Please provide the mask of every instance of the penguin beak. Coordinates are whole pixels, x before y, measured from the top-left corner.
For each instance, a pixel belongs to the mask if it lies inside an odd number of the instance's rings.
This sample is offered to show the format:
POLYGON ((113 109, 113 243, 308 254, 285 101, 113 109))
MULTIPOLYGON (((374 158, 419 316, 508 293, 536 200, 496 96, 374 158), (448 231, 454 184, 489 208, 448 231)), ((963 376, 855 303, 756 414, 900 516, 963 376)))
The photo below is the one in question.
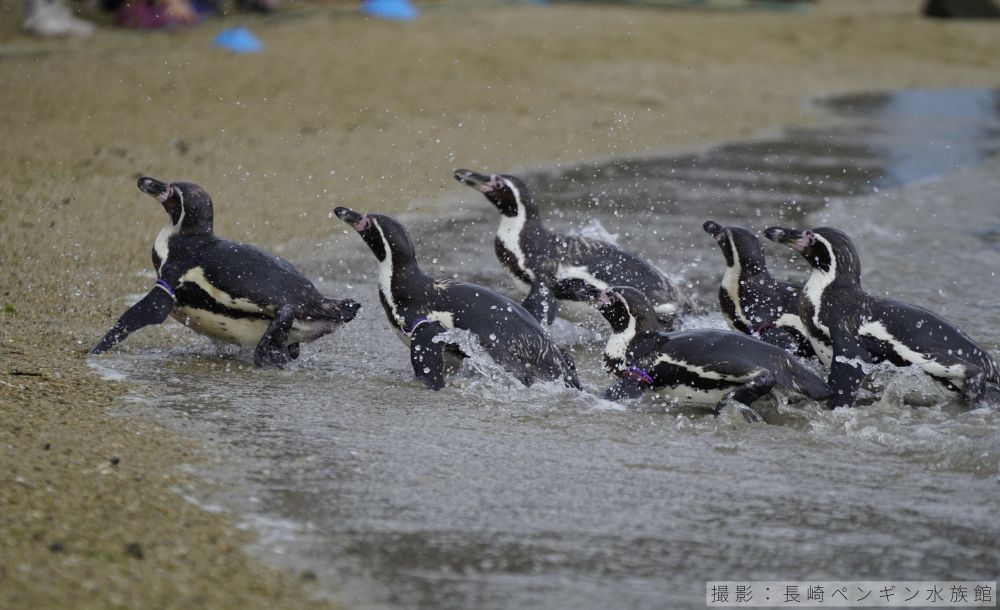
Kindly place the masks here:
POLYGON ((165 202, 172 195, 173 189, 171 185, 160 181, 150 177, 140 177, 137 182, 139 190, 156 198, 162 203, 165 202))
POLYGON ((583 280, 574 278, 575 279, 565 279, 560 282, 560 289, 571 293, 576 300, 587 302, 592 301, 597 298, 601 291, 597 288, 589 284, 583 280))
POLYGON ((469 170, 459 169, 453 172, 455 179, 465 185, 475 188, 485 194, 490 193, 501 185, 498 175, 486 176, 469 170))
POLYGON ((333 213, 341 220, 355 228, 359 233, 365 231, 370 225, 370 221, 367 214, 360 214, 346 207, 336 207, 333 213))
POLYGON ((797 252, 801 253, 812 244, 812 232, 788 228, 775 227, 771 227, 765 230, 764 234, 767 239, 791 248, 797 252))
POLYGON ((717 241, 721 241, 723 234, 723 230, 722 226, 711 220, 707 220, 703 225, 703 229, 711 236, 717 241))

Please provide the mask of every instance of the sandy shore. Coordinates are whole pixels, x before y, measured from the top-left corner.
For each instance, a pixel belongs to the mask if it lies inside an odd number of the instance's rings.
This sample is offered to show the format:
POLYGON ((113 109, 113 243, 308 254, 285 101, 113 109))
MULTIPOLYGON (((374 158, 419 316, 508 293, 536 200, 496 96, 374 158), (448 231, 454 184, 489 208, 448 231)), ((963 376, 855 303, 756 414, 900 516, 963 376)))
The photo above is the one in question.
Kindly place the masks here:
MULTIPOLYGON (((0 361, 0 608, 307 607, 324 603, 310 601, 307 578, 272 571, 241 551, 248 535, 233 529, 230 515, 205 513, 181 497, 194 484, 178 466, 199 460, 199 447, 149 423, 122 415, 124 386, 102 380, 85 364, 84 353, 122 312, 124 295, 148 290, 149 245, 166 216, 133 185, 138 174, 200 183, 215 197, 218 233, 271 248, 279 244, 319 242, 339 227, 327 216, 335 204, 367 210, 435 212, 441 194, 457 188, 449 174, 455 166, 507 170, 654 151, 752 135, 769 128, 824 120, 805 103, 809 96, 858 90, 951 86, 1000 86, 1000 24, 928 22, 917 15, 918 2, 828 2, 805 12, 676 10, 570 6, 438 5, 413 24, 368 21, 338 5, 296 4, 271 20, 234 18, 183 31, 152 34, 106 29, 87 41, 38 41, 19 35, 20 2, 3 1, 0 14, 0 361), (224 25, 249 25, 267 46, 261 55, 235 56, 210 48, 210 40, 224 25)), ((129 350, 164 341, 154 330, 129 339, 129 350)))

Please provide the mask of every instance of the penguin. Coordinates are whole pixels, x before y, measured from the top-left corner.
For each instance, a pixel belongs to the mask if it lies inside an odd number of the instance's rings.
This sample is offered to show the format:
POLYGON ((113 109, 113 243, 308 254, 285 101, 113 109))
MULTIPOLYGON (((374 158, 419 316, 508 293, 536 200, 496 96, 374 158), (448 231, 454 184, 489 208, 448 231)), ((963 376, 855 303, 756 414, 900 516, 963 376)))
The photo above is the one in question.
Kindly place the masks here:
POLYGON ((723 226, 709 219, 703 225, 704 230, 717 242, 725 258, 726 268, 719 290, 719 300, 721 309, 731 328, 739 332, 759 338, 768 343, 787 349, 803 359, 815 356, 798 312, 801 287, 775 279, 767 269, 762 242, 749 230, 738 226, 723 226))
POLYGON ((334 214, 356 230, 378 260, 378 284, 379 298, 391 326, 399 331, 405 343, 409 344, 411 362, 416 378, 432 390, 441 390, 445 384, 444 349, 461 358, 467 356, 455 345, 434 340, 437 336, 449 329, 463 329, 472 333, 490 356, 526 386, 538 381, 560 380, 569 387, 581 389, 572 357, 553 343, 545 329, 521 306, 489 288, 457 281, 436 279, 424 272, 418 264, 414 247, 405 228, 391 217, 379 214, 362 214, 345 207, 336 207, 334 214))
POLYGON ((463 169, 454 170, 454 177, 461 183, 479 190, 500 212, 501 220, 495 240, 495 252, 501 263, 516 279, 531 287, 522 305, 542 323, 552 324, 557 312, 557 300, 579 300, 576 285, 580 280, 597 289, 618 285, 632 286, 646 294, 654 304, 657 316, 667 329, 672 328, 682 309, 677 291, 663 274, 644 260, 607 242, 583 237, 560 235, 548 230, 543 224, 538 209, 526 184, 516 176, 495 174, 487 176, 463 169))
POLYGON ((853 405, 864 377, 864 364, 888 361, 897 366, 916 366, 951 390, 958 392, 966 403, 975 404, 984 398, 988 390, 1000 390, 1000 371, 990 355, 959 329, 939 316, 920 307, 896 300, 880 298, 867 294, 861 286, 861 263, 853 242, 843 231, 826 227, 805 230, 771 227, 764 232, 767 238, 799 252, 812 268, 801 295, 799 312, 813 347, 822 362, 830 367, 829 384, 834 393, 827 404, 830 409, 853 405))
POLYGON ((322 296, 313 283, 286 261, 257 247, 219 238, 213 232, 213 204, 209 195, 198 185, 184 182, 168 183, 142 176, 137 184, 141 191, 157 199, 163 206, 170 219, 155 239, 151 255, 157 279, 149 293, 129 309, 91 350, 90 355, 105 352, 137 330, 150 325, 163 323, 169 315, 195 331, 220 341, 254 347, 254 364, 259 367, 281 367, 299 356, 300 343, 313 341, 332 332, 355 317, 360 305, 351 299, 337 300, 322 296))
POLYGON ((615 400, 640 397, 646 390, 657 390, 681 401, 713 405, 716 417, 728 400, 732 400, 750 422, 761 418, 749 407, 753 402, 780 387, 816 400, 830 397, 830 389, 824 381, 785 350, 746 335, 730 331, 705 329, 668 332, 661 331, 652 305, 644 294, 631 287, 616 287, 594 293, 592 303, 610 324, 612 332, 603 354, 605 369, 620 379, 603 393, 605 398, 615 400))

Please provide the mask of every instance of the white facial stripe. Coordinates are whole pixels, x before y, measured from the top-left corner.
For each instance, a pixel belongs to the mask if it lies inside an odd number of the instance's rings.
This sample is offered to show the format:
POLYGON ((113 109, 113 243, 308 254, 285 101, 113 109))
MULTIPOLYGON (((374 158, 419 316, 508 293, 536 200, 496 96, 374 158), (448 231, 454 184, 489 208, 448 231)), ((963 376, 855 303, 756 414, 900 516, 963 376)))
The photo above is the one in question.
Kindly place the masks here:
POLYGON ((734 305, 735 312, 734 313, 736 319, 744 324, 748 328, 754 328, 754 324, 749 319, 743 310, 741 301, 739 297, 739 285, 741 280, 742 266, 732 235, 727 231, 733 262, 733 266, 728 266, 722 280, 722 286, 725 291, 734 305))
POLYGON ((609 338, 604 354, 606 359, 615 361, 621 367, 625 367, 627 363, 626 356, 629 344, 636 337, 636 318, 632 315, 627 303, 618 296, 612 296, 624 305, 629 316, 629 325, 621 332, 612 334, 609 338))
MULTIPOLYGON (((196 285, 209 295, 215 301, 227 307, 241 311, 252 313, 265 313, 263 309, 256 304, 246 299, 234 297, 210 283, 207 278, 202 267, 193 267, 184 273, 179 280, 179 284, 190 283, 196 285)), ((273 313, 271 310, 266 313, 273 313)))
POLYGON ((519 242, 520 235, 526 222, 526 211, 521 200, 521 194, 512 182, 505 179, 501 179, 506 186, 513 192, 517 206, 517 216, 511 217, 501 214, 501 221, 497 233, 497 237, 506 249, 514 255, 517 265, 531 280, 535 279, 534 274, 526 265, 526 259, 519 242))
POLYGON ((181 203, 181 212, 177 222, 174 225, 169 223, 162 228, 155 239, 154 244, 154 249, 157 255, 160 259, 160 264, 157 270, 158 276, 161 272, 167 261, 169 254, 169 238, 179 232, 186 213, 184 202, 183 194, 180 190, 168 185, 164 193, 156 198, 164 203, 171 193, 176 192, 181 203))
MULTIPOLYGON (((830 254, 830 268, 826 272, 814 266, 803 290, 803 295, 812 305, 813 312, 812 321, 814 325, 830 337, 830 329, 820 321, 820 310, 822 295, 829 285, 836 279, 837 271, 837 265, 836 258, 833 254, 833 249, 830 243, 820 235, 814 235, 816 240, 824 244, 830 254)), ((824 361, 825 365, 829 363, 828 359, 824 361)), ((818 355, 820 350, 816 350, 818 355)))
POLYGON ((379 262, 379 289, 390 308, 393 317, 396 321, 397 325, 402 326, 406 321, 399 315, 397 304, 393 301, 392 291, 393 261, 391 248, 382 228, 378 222, 373 219, 370 221, 378 231, 383 244, 385 254, 385 258, 379 262))

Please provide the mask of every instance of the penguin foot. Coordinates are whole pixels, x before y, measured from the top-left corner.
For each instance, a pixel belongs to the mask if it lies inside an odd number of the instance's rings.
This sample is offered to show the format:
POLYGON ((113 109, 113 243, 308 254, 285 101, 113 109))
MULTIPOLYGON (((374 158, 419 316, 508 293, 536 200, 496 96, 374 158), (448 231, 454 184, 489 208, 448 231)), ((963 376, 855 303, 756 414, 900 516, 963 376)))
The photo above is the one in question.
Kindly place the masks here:
POLYGON ((962 398, 966 404, 973 405, 981 401, 985 396, 987 389, 985 375, 982 370, 976 369, 967 372, 961 392, 962 398))
POLYGON ((298 344, 288 345, 287 341, 294 319, 294 311, 292 306, 287 304, 278 309, 276 316, 256 347, 254 353, 254 361, 256 366, 262 368, 281 368, 298 356, 298 344))
POLYGON ((258 346, 254 352, 254 363, 259 368, 283 368, 295 358, 298 356, 298 349, 294 350, 296 356, 293 356, 289 348, 276 348, 269 346, 258 346))
POLYGON ((723 408, 728 404, 732 404, 747 423, 761 423, 764 421, 761 415, 756 411, 750 407, 742 403, 735 401, 728 402, 725 399, 717 404, 713 411, 715 419, 719 417, 723 408))

